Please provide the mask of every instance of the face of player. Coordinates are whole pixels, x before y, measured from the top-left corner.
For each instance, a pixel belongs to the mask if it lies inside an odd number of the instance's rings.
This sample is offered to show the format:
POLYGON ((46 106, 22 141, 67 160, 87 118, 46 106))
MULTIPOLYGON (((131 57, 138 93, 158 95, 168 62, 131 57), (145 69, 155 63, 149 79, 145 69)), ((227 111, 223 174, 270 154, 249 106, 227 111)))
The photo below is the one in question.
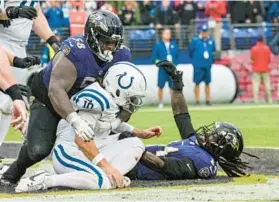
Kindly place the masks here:
POLYGON ((99 42, 101 49, 102 53, 104 53, 106 51, 114 51, 116 47, 117 43, 117 41, 108 39, 108 38, 101 36, 100 35, 99 42))

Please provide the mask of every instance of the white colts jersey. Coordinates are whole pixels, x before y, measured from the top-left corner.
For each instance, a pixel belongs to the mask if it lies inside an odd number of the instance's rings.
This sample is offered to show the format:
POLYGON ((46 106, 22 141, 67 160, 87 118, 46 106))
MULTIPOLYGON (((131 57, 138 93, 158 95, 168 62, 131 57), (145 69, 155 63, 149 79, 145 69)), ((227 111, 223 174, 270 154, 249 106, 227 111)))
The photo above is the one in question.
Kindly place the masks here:
MULTIPOLYGON (((94 123, 98 120, 109 122, 115 120, 116 117, 119 110, 118 106, 114 103, 110 94, 103 88, 102 88, 98 82, 95 82, 79 92, 73 96, 72 95, 71 101, 75 110, 77 110, 79 115, 85 120, 89 123, 94 123)), ((58 142, 65 141, 69 143, 74 143, 75 134, 74 134, 67 129, 72 127, 64 120, 59 123, 57 131, 58 142)), ((95 135, 94 139, 106 139, 112 131, 110 130, 101 133, 95 130, 95 135)))
MULTIPOLYGON (((25 18, 19 18, 17 19, 13 19, 11 22, 11 26, 7 28, 4 28, 3 25, 0 25, 0 45, 4 47, 10 52, 15 55, 19 57, 26 57, 26 46, 28 42, 32 28, 33 22, 33 20, 29 20, 25 18)), ((6 0, 8 1, 4 1, 4 5, 1 5, 2 9, 11 6, 28 6, 36 8, 36 7, 40 5, 38 4, 38 0, 6 0)), ((3 3, 2 1, 1 4, 3 3)))

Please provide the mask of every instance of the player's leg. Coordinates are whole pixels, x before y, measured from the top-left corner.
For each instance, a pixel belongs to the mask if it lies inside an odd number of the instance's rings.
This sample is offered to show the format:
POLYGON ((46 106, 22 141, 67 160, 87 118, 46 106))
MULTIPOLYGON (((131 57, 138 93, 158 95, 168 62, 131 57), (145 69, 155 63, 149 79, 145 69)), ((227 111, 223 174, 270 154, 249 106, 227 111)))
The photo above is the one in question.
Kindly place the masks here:
POLYGON ((200 88, 199 86, 201 82, 203 77, 203 73, 202 70, 199 69, 194 67, 193 72, 193 81, 195 85, 194 88, 194 92, 195 102, 196 104, 200 104, 200 88))
POLYGON ((53 159, 53 166, 55 171, 57 175, 48 178, 48 186, 51 187, 60 186, 64 186, 79 189, 108 189, 112 188, 111 184, 109 180, 101 168, 95 165, 87 159, 87 158, 78 148, 73 146, 69 146, 66 144, 58 144, 53 150, 52 161, 53 159), (92 180, 88 186, 83 184, 88 179, 92 180), (66 177, 74 180, 73 181, 67 180, 68 186, 65 182, 66 177))
POLYGON ((119 134, 115 135, 113 135, 108 138, 110 138, 114 137, 116 141, 109 144, 108 144, 99 150, 112 165, 114 167, 119 170, 122 175, 124 175, 134 168, 137 163, 141 157, 145 149, 145 147, 143 143, 139 138, 135 137, 131 137, 119 140, 118 141, 119 134))
POLYGON ((13 183, 17 183, 24 174, 27 168, 42 160, 50 154, 56 138, 56 131, 57 125, 61 117, 56 116, 52 113, 42 104, 39 101, 35 100, 31 107, 30 112, 30 116, 28 128, 27 142, 22 146, 20 152, 16 161, 12 163, 9 169, 2 175, 1 181, 7 181, 13 183))

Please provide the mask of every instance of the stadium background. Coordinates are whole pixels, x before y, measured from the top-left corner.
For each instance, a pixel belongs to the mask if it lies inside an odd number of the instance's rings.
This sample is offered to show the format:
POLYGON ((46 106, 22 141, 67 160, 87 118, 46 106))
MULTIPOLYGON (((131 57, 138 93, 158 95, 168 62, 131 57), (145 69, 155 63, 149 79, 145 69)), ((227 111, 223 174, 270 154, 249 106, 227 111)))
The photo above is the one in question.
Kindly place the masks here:
MULTIPOLYGON (((228 201, 237 200, 257 200, 266 201, 279 199, 278 187, 279 147, 278 104, 269 105, 237 104, 217 105, 215 104, 211 107, 202 107, 190 106, 191 117, 195 128, 218 120, 231 122, 238 126, 243 133, 246 151, 259 156, 259 160, 246 159, 252 164, 251 176, 239 179, 221 178, 225 174, 220 172, 216 179, 206 181, 198 180, 157 182, 152 181, 144 182, 133 182, 132 187, 124 190, 95 192, 90 191, 52 192, 37 194, 30 194, 14 195, 0 194, 0 201, 76 201, 105 200, 109 201, 124 200, 155 200, 159 201, 166 200, 201 201, 224 200, 228 201), (210 186, 204 187, 208 182, 210 186)), ((263 36, 267 44, 278 33, 279 24, 268 16, 269 10, 274 3, 279 4, 277 1, 260 1, 261 7, 265 12, 261 14, 262 22, 252 23, 233 23, 225 15, 223 19, 222 36, 222 51, 221 58, 215 62, 228 66, 235 72, 238 78, 238 90, 237 103, 252 102, 252 88, 251 79, 252 69, 250 61, 249 49, 254 45, 259 34, 263 36)), ((124 42, 132 51, 133 62, 141 65, 152 64, 151 57, 152 48, 159 35, 154 25, 143 25, 140 21, 124 28, 124 42)), ((172 115, 171 108, 167 106, 163 110, 152 107, 145 107, 137 112, 132 118, 130 123, 139 128, 147 128, 153 125, 161 125, 164 131, 162 137, 145 141, 146 144, 164 144, 178 139, 179 137, 172 115)), ((82 33, 83 25, 87 15, 92 10, 101 8, 106 4, 110 4, 115 13, 119 11, 124 7, 124 2, 93 1, 57 1, 63 11, 68 10, 69 22, 53 29, 59 29, 63 40, 74 33, 82 33), (88 7, 88 2, 93 4, 88 7)), ((191 63, 187 50, 187 46, 192 37, 197 31, 198 25, 207 22, 206 18, 201 20, 194 18, 189 25, 180 25, 180 36, 176 38, 180 51, 179 63, 187 64, 191 63)), ((22 141, 20 133, 10 130, 0 151, 0 156, 6 156, 4 161, 11 162, 17 155, 22 141)), ((278 58, 273 56, 270 67, 273 95, 273 99, 278 101, 278 82, 279 78, 278 63, 278 58)), ((28 54, 41 55, 44 43, 32 32, 27 48, 28 54)), ((43 161, 42 163, 33 167, 27 175, 38 169, 51 169, 50 161, 43 161)), ((159 7, 162 1, 152 2, 154 8, 159 7)), ((46 13, 48 6, 44 1, 41 6, 46 13)), ((172 1, 170 6, 175 10, 175 3, 180 1, 172 1)), ((205 4, 207 0, 202 1, 193 1, 196 3, 201 2, 205 4)), ((175 27, 171 25, 167 25, 174 31, 175 27)), ((263 85, 260 92, 263 98, 263 85)), ((151 9, 150 14, 156 11, 151 9)), ((136 2, 138 6, 141 2, 136 2)))
MULTIPOLYGON (((151 54, 153 46, 160 36, 160 32, 156 27, 156 15, 162 3, 161 1, 150 1, 147 7, 143 1, 59 1, 51 0, 51 2, 42 0, 41 5, 52 28, 59 31, 63 39, 75 34, 83 33, 84 23, 88 14, 94 10, 99 9, 105 9, 110 10, 119 15, 122 20, 125 20, 125 13, 131 13, 132 17, 128 22, 124 22, 124 44, 132 50, 132 59, 135 64, 152 64, 151 58, 151 54), (56 17, 54 13, 49 14, 51 9, 62 12, 56 17), (150 19, 146 23, 145 14, 150 14, 150 19), (133 8, 128 10, 128 5, 133 8), (51 6, 55 1, 57 4, 51 6)), ((229 67, 236 73, 239 86, 237 100, 241 102, 251 102, 253 96, 251 79, 252 71, 249 50, 256 42, 258 36, 262 35, 266 43, 269 43, 274 36, 278 33, 279 29, 278 18, 279 20, 279 2, 275 1, 238 1, 244 4, 233 5, 231 1, 223 1, 226 12, 222 19, 221 39, 222 47, 221 55, 214 63, 223 64, 229 67), (243 15, 249 18, 249 10, 251 6, 249 2, 253 2, 254 6, 258 6, 258 14, 256 20, 250 22, 240 23, 230 17, 238 6, 246 6, 246 10, 242 9, 238 11, 248 13, 238 13, 238 15, 243 15)), ((183 12, 187 12, 187 8, 182 6, 183 1, 170 1, 170 8, 173 10, 175 21, 180 27, 178 32, 173 24, 165 24, 174 31, 173 37, 179 46, 180 52, 178 62, 181 64, 187 64, 192 62, 188 55, 187 47, 191 39, 197 32, 199 26, 208 22, 208 17, 205 13, 205 8, 206 4, 210 0, 194 1, 188 1, 196 8, 192 12, 189 18, 189 24, 182 23, 183 12), (203 6, 200 8, 196 7, 199 4, 203 6)), ((278 92, 279 73, 278 64, 278 57, 273 56, 270 68, 273 101, 279 99, 278 92)), ((44 44, 35 33, 32 33, 27 48, 28 54, 41 55, 44 44)), ((260 97, 264 98, 264 89, 262 84, 260 91, 260 97)))

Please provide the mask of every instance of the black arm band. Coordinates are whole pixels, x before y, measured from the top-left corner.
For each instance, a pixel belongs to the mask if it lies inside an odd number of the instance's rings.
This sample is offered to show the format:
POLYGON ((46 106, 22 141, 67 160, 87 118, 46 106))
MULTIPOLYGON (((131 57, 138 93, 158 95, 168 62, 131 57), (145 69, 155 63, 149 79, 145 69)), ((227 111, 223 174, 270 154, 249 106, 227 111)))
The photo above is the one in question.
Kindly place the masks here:
POLYGON ((13 60, 13 66, 19 68, 24 68, 23 65, 23 59, 15 56, 13 60))
POLYGON ((7 89, 6 89, 5 93, 9 95, 13 101, 16 100, 23 100, 21 91, 15 83, 14 85, 13 85, 7 89))
POLYGON ((56 37, 57 36, 52 35, 54 36, 49 37, 46 42, 51 46, 54 44, 58 44, 59 42, 56 37))

